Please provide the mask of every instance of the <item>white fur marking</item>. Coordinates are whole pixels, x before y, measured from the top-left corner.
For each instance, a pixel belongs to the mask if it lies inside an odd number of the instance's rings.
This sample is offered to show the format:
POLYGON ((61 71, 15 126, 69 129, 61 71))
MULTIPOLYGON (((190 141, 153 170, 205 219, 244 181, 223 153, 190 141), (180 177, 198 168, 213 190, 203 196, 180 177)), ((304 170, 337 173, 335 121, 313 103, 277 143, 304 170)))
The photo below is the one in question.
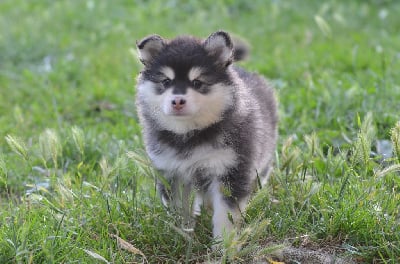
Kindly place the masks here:
POLYGON ((165 66, 160 69, 161 73, 165 75, 165 76, 171 80, 173 80, 175 77, 175 73, 173 69, 169 67, 165 66))
POLYGON ((150 113, 154 118, 158 119, 162 118, 162 110, 161 108, 163 100, 163 94, 159 95, 155 93, 154 89, 157 84, 154 83, 150 81, 145 81, 137 86, 137 95, 139 99, 140 103, 140 108, 139 110, 145 112, 143 111, 150 113))
POLYGON ((203 72, 202 68, 198 67, 192 67, 189 72, 188 75, 189 80, 192 81, 200 77, 203 72))
POLYGON ((154 88, 157 84, 150 81, 145 81, 139 85, 137 90, 140 103, 140 110, 150 114, 163 128, 178 134, 183 134, 196 129, 202 129, 211 125, 221 120, 223 112, 225 109, 233 104, 233 96, 231 91, 232 87, 221 84, 216 84, 210 87, 210 92, 207 94, 201 94, 192 89, 188 89, 187 93, 184 96, 186 103, 179 116, 175 115, 171 102, 174 96, 171 88, 161 94, 156 94, 154 88))
POLYGON ((183 176, 183 181, 190 182, 194 173, 197 168, 203 168, 213 175, 218 176, 226 173, 227 169, 235 165, 237 160, 237 156, 233 149, 227 148, 215 148, 210 145, 205 145, 194 148, 191 156, 185 159, 180 157, 176 150, 165 146, 161 153, 148 153, 156 168, 168 171, 176 171, 183 176))
POLYGON ((222 193, 221 192, 221 184, 214 181, 211 185, 209 190, 212 201, 213 211, 212 221, 213 223, 213 235, 214 239, 222 238, 224 233, 230 232, 234 229, 234 225, 229 219, 228 215, 231 214, 232 218, 235 223, 240 219, 240 212, 237 210, 233 210, 229 207, 225 201, 222 193))
POLYGON ((202 94, 197 92, 190 88, 185 96, 186 104, 181 116, 174 116, 171 101, 173 96, 172 91, 167 91, 162 95, 164 98, 162 107, 164 115, 157 119, 164 128, 171 131, 179 134, 183 134, 196 129, 202 129, 221 120, 223 111, 234 102, 233 101, 231 90, 232 88, 221 84, 217 84, 209 88, 212 90, 207 94, 202 94))
POLYGON ((196 216, 200 216, 201 214, 201 208, 204 202, 204 198, 202 193, 196 192, 194 201, 193 206, 193 215, 196 216))

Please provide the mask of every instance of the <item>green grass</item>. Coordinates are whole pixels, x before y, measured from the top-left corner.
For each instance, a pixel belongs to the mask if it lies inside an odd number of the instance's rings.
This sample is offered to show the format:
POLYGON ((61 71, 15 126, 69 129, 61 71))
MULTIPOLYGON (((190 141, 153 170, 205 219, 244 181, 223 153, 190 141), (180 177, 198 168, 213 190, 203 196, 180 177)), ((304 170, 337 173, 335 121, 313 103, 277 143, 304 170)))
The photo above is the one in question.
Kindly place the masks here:
POLYGON ((316 249, 335 250, 344 255, 350 255, 360 263, 400 263, 400 127, 399 122, 400 104, 400 2, 387 0, 353 1, 228 1, 43 1, 2 0, 0 7, 0 263, 79 263, 184 262, 208 261, 221 257, 210 251, 212 241, 208 214, 201 218, 193 235, 189 236, 176 227, 176 216, 163 209, 154 190, 154 174, 144 154, 134 103, 135 78, 141 67, 134 53, 136 41, 149 34, 157 33, 166 37, 188 34, 204 37, 219 29, 227 30, 247 39, 252 46, 251 58, 241 65, 270 77, 275 86, 280 103, 279 144, 275 169, 269 185, 255 195, 248 209, 243 234, 238 238, 226 237, 222 261, 247 262, 273 250, 273 246, 284 243, 316 249), (375 143, 390 139, 394 149, 392 158, 383 160, 375 143), (234 250, 238 243, 243 245, 240 253, 234 250))

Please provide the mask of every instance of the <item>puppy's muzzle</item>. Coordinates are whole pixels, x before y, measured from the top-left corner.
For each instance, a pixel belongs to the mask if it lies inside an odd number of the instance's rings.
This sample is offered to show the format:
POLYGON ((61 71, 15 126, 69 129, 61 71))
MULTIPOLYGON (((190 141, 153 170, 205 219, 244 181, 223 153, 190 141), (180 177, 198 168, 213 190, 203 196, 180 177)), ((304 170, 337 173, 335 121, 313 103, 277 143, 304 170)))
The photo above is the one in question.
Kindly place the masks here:
POLYGON ((185 107, 186 103, 186 99, 184 97, 180 96, 175 96, 171 101, 172 106, 174 110, 179 111, 183 109, 185 107))

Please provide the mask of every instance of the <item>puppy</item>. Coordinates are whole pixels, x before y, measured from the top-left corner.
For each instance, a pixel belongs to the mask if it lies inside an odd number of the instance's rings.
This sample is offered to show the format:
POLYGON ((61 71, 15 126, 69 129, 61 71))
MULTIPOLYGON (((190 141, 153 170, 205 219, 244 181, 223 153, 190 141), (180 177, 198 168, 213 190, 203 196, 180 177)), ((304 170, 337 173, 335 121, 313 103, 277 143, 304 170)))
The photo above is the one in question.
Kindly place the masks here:
POLYGON ((157 35, 148 36, 137 43, 139 58, 145 67, 137 79, 137 97, 136 102, 143 133, 146 150, 154 166, 164 176, 163 180, 158 180, 157 188, 164 205, 170 204, 179 209, 188 222, 191 214, 198 215, 203 203, 208 205, 213 209, 212 221, 214 238, 221 238, 225 232, 229 232, 240 223, 241 216, 258 181, 265 183, 269 175, 277 138, 277 108, 274 92, 263 77, 233 65, 245 53, 241 46, 236 48, 227 32, 217 31, 204 40, 188 36, 167 40, 157 35), (190 197, 194 192, 194 201, 192 207, 190 197))

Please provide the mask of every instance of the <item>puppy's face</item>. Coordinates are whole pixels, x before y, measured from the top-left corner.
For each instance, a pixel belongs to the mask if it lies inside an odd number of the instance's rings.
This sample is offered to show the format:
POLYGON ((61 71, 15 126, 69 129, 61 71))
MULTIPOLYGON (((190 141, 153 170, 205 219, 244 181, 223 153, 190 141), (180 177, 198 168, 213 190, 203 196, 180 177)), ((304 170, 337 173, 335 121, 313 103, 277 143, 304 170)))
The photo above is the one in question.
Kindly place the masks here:
POLYGON ((233 98, 232 83, 227 68, 231 62, 232 54, 232 44, 228 35, 223 32, 216 32, 203 42, 189 37, 181 37, 168 42, 158 36, 149 36, 137 44, 140 58, 145 67, 139 79, 137 94, 142 107, 141 111, 149 115, 165 129, 181 134, 197 129, 201 129, 221 120, 224 111, 232 105, 233 98))

